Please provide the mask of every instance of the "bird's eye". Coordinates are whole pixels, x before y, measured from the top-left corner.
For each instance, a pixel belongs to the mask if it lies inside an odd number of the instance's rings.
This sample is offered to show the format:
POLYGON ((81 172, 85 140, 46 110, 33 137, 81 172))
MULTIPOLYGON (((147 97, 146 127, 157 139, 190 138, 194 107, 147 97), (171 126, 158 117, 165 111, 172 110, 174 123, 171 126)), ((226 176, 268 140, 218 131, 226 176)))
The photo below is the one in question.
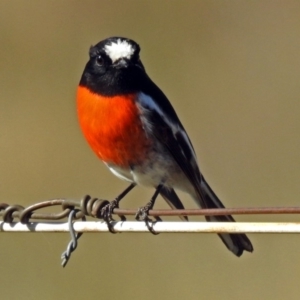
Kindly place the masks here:
POLYGON ((96 58, 96 62, 99 66, 103 66, 104 64, 104 60, 102 56, 100 55, 99 54, 96 58))

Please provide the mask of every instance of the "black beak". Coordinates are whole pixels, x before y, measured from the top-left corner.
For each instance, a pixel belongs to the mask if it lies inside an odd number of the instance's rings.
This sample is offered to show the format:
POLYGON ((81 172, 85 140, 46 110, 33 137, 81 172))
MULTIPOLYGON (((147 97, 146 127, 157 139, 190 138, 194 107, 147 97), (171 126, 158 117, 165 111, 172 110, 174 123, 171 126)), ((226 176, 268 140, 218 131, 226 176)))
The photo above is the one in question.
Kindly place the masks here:
POLYGON ((121 58, 114 63, 114 67, 118 69, 123 68, 127 68, 129 64, 128 60, 124 58, 121 58))

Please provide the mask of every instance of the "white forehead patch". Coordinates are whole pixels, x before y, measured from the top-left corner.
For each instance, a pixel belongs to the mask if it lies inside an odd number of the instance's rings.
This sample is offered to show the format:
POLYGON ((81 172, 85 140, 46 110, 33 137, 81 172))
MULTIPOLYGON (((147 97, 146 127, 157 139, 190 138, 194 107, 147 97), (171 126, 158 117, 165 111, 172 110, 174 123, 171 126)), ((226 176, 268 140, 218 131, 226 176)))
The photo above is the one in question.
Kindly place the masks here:
POLYGON ((121 58, 125 58, 130 59, 134 52, 134 50, 131 44, 130 44, 125 40, 118 39, 116 42, 112 42, 112 44, 108 45, 105 46, 104 49, 107 55, 109 56, 113 63, 119 59, 121 58))

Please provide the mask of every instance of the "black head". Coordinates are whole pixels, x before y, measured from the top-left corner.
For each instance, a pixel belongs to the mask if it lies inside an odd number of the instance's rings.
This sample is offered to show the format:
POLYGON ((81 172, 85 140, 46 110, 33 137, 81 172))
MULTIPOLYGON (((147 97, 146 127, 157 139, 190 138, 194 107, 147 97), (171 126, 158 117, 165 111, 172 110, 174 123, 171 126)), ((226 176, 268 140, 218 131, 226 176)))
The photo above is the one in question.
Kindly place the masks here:
POLYGON ((138 44, 132 40, 120 37, 111 37, 100 42, 94 46, 91 47, 89 52, 90 58, 86 66, 81 79, 80 85, 88 87, 92 91, 103 95, 112 96, 120 94, 136 92, 140 90, 142 80, 146 75, 145 70, 140 60, 139 56, 140 48, 138 44))

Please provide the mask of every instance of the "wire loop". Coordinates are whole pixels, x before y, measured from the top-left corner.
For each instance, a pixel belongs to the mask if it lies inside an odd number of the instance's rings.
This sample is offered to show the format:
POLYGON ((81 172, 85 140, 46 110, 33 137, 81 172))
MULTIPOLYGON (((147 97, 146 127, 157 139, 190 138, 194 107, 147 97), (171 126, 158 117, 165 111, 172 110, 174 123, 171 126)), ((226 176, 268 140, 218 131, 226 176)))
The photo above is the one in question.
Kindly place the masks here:
MULTIPOLYGON (((63 252, 61 256, 62 261, 61 265, 64 267, 65 267, 69 260, 73 251, 77 248, 78 243, 78 239, 82 236, 83 233, 76 233, 73 226, 73 221, 76 217, 76 214, 81 211, 77 210, 79 209, 72 209, 70 213, 68 218, 68 222, 69 230, 71 236, 71 240, 68 245, 66 251, 63 252)), ((85 221, 86 220, 85 216, 83 216, 81 221, 85 221)))

